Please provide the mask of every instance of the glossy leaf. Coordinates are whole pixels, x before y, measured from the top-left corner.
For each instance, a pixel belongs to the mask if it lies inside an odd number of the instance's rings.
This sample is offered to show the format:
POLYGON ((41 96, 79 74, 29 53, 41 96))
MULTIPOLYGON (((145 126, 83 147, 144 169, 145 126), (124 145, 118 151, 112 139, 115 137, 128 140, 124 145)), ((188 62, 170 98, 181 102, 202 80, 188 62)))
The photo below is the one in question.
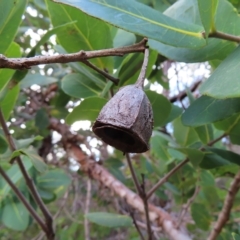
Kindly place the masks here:
POLYGON ((114 214, 106 212, 93 212, 85 215, 86 218, 91 222, 95 223, 99 225, 113 228, 120 227, 131 227, 132 225, 132 219, 128 216, 124 215, 114 214))
POLYGON ((202 143, 206 144, 209 143, 212 139, 213 141, 213 129, 211 125, 209 124, 201 126, 195 128, 195 130, 198 135, 198 136, 202 142, 202 143))
MULTIPOLYGON (((21 172, 20 171, 18 166, 16 165, 12 165, 6 172, 6 174, 10 177, 11 181, 15 184, 23 177, 21 172)), ((11 188, 10 187, 8 183, 1 177, 0 178, 0 202, 9 192, 11 188)), ((32 166, 31 160, 23 158, 23 160, 22 160, 26 171, 30 171, 29 170, 32 166)))
POLYGON ((193 219, 198 227, 203 230, 206 231, 209 229, 211 221, 211 218, 209 212, 206 208, 204 204, 197 203, 193 203, 191 206, 191 214, 193 219))
POLYGON ((35 125, 38 129, 39 127, 39 130, 43 130, 47 128, 49 125, 49 119, 48 114, 45 109, 42 108, 38 110, 35 117, 35 125))
POLYGON ((191 126, 199 126, 218 121, 228 117, 234 114, 235 113, 240 112, 240 100, 236 98, 230 99, 217 99, 207 96, 202 96, 196 100, 183 114, 182 117, 182 121, 184 125, 191 126))
MULTIPOLYGON (((71 22, 76 21, 76 23, 58 31, 57 33, 57 37, 62 47, 68 52, 77 52, 81 50, 94 50, 110 48, 112 47, 112 40, 110 36, 110 27, 105 23, 89 16, 75 8, 61 4, 57 4, 50 1, 46 1, 47 6, 52 23, 54 27, 55 27, 71 22)), ((112 71, 113 65, 110 57, 106 58, 99 58, 90 60, 101 69, 107 68, 110 73, 112 71)))
POLYGON ((146 91, 146 94, 149 100, 152 105, 154 122, 154 127, 156 127, 160 126, 164 123, 165 123, 171 111, 171 104, 168 99, 164 97, 164 96, 152 91, 146 91))
POLYGON ((232 164, 229 161, 214 153, 210 153, 212 152, 208 153, 205 153, 204 157, 202 161, 199 166, 204 169, 210 169, 217 168, 223 166, 232 164))
POLYGON ((40 86, 45 86, 56 82, 59 80, 56 78, 51 77, 40 75, 42 74, 36 73, 34 74, 28 73, 22 80, 20 83, 20 87, 21 89, 28 88, 35 84, 39 85, 40 86))
MULTIPOLYGON (((149 43, 150 47, 158 51, 162 55, 170 59, 182 62, 200 62, 218 59, 219 60, 223 60, 237 47, 236 43, 224 40, 213 38, 209 38, 206 46, 198 49, 186 49, 177 47, 169 46, 151 39, 150 38, 149 43)), ((216 11, 215 18, 215 25, 217 30, 222 32, 234 35, 240 35, 240 18, 237 12, 231 4, 226 0, 220 0, 216 11), (227 17, 229 21, 225 22, 225 17, 227 17)), ((197 2, 196 0, 179 0, 163 13, 177 20, 182 21, 186 23, 192 22, 196 24, 201 24, 197 2)))
POLYGON ((32 163, 33 165, 36 169, 38 171, 41 173, 45 172, 48 168, 48 167, 44 161, 37 153, 32 150, 25 149, 21 149, 22 154, 26 155, 25 158, 29 159, 32 163))
POLYGON ((8 49, 10 45, 11 45, 19 26, 22 20, 22 16, 24 12, 26 6, 27 0, 1 0, 0 3, 0 9, 4 10, 5 11, 1 11, 0 26, 0 40, 1 38, 0 45, 0 53, 5 53, 6 49, 8 49))
POLYGON ((101 89, 89 79, 87 77, 80 73, 72 73, 74 74, 69 74, 65 76, 62 80, 62 90, 67 94, 73 97, 79 98, 83 98, 95 96, 99 94, 101 90, 101 89))
POLYGON ((7 148, 8 148, 8 144, 5 139, 4 136, 0 135, 0 154, 4 154, 2 153, 6 152, 7 148))
POLYGON ((11 229, 20 231, 24 231, 28 226, 29 222, 29 214, 25 206, 20 202, 16 200, 14 202, 12 199, 7 201, 6 206, 5 204, 2 210, 2 221, 4 224, 6 226, 11 229))
POLYGON ((177 143, 181 145, 181 146, 185 146, 185 147, 190 145, 198 141, 199 141, 199 139, 194 129, 194 128, 184 126, 182 123, 180 118, 178 118, 173 121, 174 132, 173 133, 175 140, 176 138, 177 143))
POLYGON ((9 90, 7 92, 3 100, 1 101, 0 106, 1 104, 1 109, 3 113, 5 120, 8 120, 17 100, 19 94, 20 88, 19 90, 19 85, 16 85, 16 86, 9 90))
POLYGON ((67 116, 66 121, 69 124, 71 124, 75 122, 75 121, 84 120, 95 121, 98 115, 102 108, 107 102, 107 100, 103 98, 97 97, 89 97, 91 98, 87 98, 82 101, 79 106, 75 107, 71 113, 67 116))
POLYGON ((218 4, 218 0, 198 0, 198 3, 201 20, 203 24, 205 31, 206 36, 208 36, 209 32, 215 30, 215 21, 214 16, 215 18, 216 9, 218 4))
POLYGON ((239 74, 238 70, 240 67, 240 63, 238 60, 240 56, 240 47, 238 47, 235 51, 224 60, 217 68, 209 78, 200 88, 201 93, 212 97, 224 99, 222 98, 233 98, 240 97, 240 91, 239 74))
POLYGON ((64 171, 59 169, 60 170, 50 170, 37 178, 37 186, 40 188, 48 190, 52 190, 57 191, 62 189, 63 188, 67 187, 71 183, 71 179, 69 177, 64 171))
POLYGON ((55 0, 55 2, 64 3, 78 8, 84 12, 97 18, 99 18, 113 25, 123 29, 137 34, 143 36, 163 42, 169 45, 179 46, 177 47, 196 48, 205 45, 205 41, 201 33, 203 29, 200 26, 189 23, 186 24, 168 17, 153 9, 137 2, 124 0, 119 1, 115 0, 105 0, 94 1, 84 0, 80 1, 64 0, 55 0))

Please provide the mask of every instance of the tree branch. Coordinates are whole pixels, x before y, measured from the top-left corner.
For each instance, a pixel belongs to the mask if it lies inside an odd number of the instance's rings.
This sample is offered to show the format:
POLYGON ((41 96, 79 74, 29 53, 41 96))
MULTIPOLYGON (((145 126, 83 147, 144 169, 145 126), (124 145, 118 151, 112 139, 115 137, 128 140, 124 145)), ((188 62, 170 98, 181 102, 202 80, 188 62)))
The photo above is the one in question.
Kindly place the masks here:
POLYGON ((100 57, 115 56, 122 56, 128 53, 139 52, 144 52, 146 47, 147 39, 148 38, 144 38, 142 41, 136 44, 130 46, 115 48, 99 50, 91 51, 84 51, 82 50, 76 53, 66 54, 61 54, 53 56, 39 56, 28 58, 8 58, 3 55, 0 55, 0 68, 19 69, 19 70, 24 69, 28 69, 32 66, 43 64, 60 63, 78 62, 85 61, 89 59, 100 57))
POLYGON ((35 221, 37 222, 44 232, 48 232, 48 230, 45 224, 34 209, 33 208, 27 201, 25 197, 19 190, 11 180, 1 167, 0 168, 0 173, 2 176, 12 189, 13 191, 26 208, 29 212, 35 221))
MULTIPOLYGON (((52 217, 42 200, 37 191, 32 179, 30 177, 24 166, 20 157, 19 156, 15 158, 18 165, 28 187, 33 198, 41 210, 45 218, 46 223, 45 227, 47 227, 44 229, 47 229, 46 234, 49 240, 54 239, 54 232, 52 224, 52 217)), ((3 129, 3 131, 10 147, 11 151, 16 151, 17 149, 15 144, 6 124, 1 108, 0 110, 0 123, 3 129)))
POLYGON ((229 218, 231 209, 233 205, 234 199, 240 187, 240 171, 239 171, 231 184, 230 188, 226 197, 224 203, 221 213, 219 214, 217 222, 216 221, 215 225, 208 238, 208 240, 215 240, 220 233, 222 229, 228 220, 229 218))
MULTIPOLYGON (((226 40, 235 42, 239 43, 240 42, 240 38, 239 36, 231 35, 232 34, 224 33, 219 31, 215 31, 211 33, 210 33, 208 37, 211 38, 217 38, 226 40)), ((205 32, 203 35, 205 36, 205 32)))

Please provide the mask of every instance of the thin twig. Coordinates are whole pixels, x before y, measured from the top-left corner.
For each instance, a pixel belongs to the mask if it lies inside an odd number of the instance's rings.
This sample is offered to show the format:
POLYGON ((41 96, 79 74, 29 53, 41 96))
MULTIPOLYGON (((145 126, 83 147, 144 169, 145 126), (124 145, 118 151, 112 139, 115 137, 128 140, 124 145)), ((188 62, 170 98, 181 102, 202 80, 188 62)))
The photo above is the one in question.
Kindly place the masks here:
POLYGON ((127 161, 131 174, 131 175, 133 179, 134 184, 139 195, 139 197, 141 193, 141 189, 138 181, 134 170, 132 165, 129 153, 126 153, 126 157, 127 161))
MULTIPOLYGON (((89 209, 91 198, 91 179, 88 179, 87 182, 87 192, 85 205, 85 209, 84 214, 87 215, 89 211, 89 209)), ((85 216, 84 221, 84 226, 85 236, 85 240, 90 240, 90 235, 89 222, 87 218, 85 216)))
POLYGON ((232 208, 235 197, 240 187, 240 171, 239 171, 232 182, 229 190, 224 202, 223 208, 218 217, 218 219, 208 238, 208 240, 215 240, 220 233, 222 229, 226 223, 229 219, 231 208, 232 208))
POLYGON ((231 41, 239 43, 240 41, 240 37, 238 36, 233 35, 225 33, 219 31, 215 31, 212 33, 210 33, 208 37, 211 38, 217 38, 231 41))
POLYGON ((7 183, 9 184, 13 191, 26 208, 29 212, 35 221, 37 222, 44 232, 46 232, 48 231, 46 226, 43 221, 37 213, 29 203, 26 199, 25 197, 19 190, 11 180, 1 167, 0 168, 0 173, 7 183))
POLYGON ((90 62, 86 60, 83 60, 82 63, 83 63, 89 67, 93 69, 97 72, 99 73, 111 81, 116 85, 118 84, 119 81, 120 80, 112 76, 106 72, 100 69, 90 62))
POLYGON ((187 202, 184 207, 183 207, 177 223, 177 228, 179 228, 181 224, 182 220, 187 212, 190 206, 193 202, 197 196, 200 190, 200 186, 197 186, 195 189, 194 193, 191 198, 189 198, 187 202))
MULTIPOLYGON (((33 198, 37 204, 40 208, 45 218, 46 223, 46 227, 47 231, 46 234, 49 240, 52 239, 54 239, 54 231, 52 225, 52 217, 42 200, 37 191, 33 181, 28 174, 28 173, 25 168, 20 157, 19 156, 15 158, 18 165, 22 173, 26 183, 28 187, 33 198)), ((9 146, 12 151, 14 151, 17 149, 12 137, 10 134, 7 126, 1 109, 0 110, 0 123, 3 129, 3 131, 8 142, 9 146)))
POLYGON ((138 225, 136 220, 135 219, 134 214, 131 210, 129 213, 133 221, 133 223, 137 231, 138 232, 141 239, 141 240, 145 240, 143 235, 138 225))
POLYGON ((144 59, 140 73, 140 74, 137 81, 135 85, 139 87, 143 88, 144 82, 146 75, 147 68, 149 56, 149 49, 146 47, 144 54, 144 59))
POLYGON ((148 205, 148 201, 145 189, 145 181, 144 174, 141 174, 142 178, 141 191, 142 189, 141 194, 142 195, 140 195, 143 201, 144 205, 145 213, 146 217, 146 221, 148 234, 148 240, 152 240, 152 233, 150 220, 149 215, 148 205))
POLYGON ((24 69, 28 69, 32 66, 43 64, 61 63, 78 62, 85 61, 89 59, 100 57, 113 56, 122 56, 129 53, 138 52, 144 52, 145 48, 146 48, 147 38, 144 38, 143 40, 136 44, 129 46, 107 49, 91 51, 84 51, 82 50, 76 53, 66 54, 62 54, 51 56, 39 56, 28 58, 8 58, 3 55, 0 55, 0 68, 19 69, 19 70, 24 69))
POLYGON ((161 178, 159 182, 158 182, 151 188, 147 194, 147 199, 149 199, 154 192, 167 181, 169 177, 170 177, 183 166, 190 161, 189 160, 187 157, 185 160, 181 162, 177 165, 162 178, 161 178))

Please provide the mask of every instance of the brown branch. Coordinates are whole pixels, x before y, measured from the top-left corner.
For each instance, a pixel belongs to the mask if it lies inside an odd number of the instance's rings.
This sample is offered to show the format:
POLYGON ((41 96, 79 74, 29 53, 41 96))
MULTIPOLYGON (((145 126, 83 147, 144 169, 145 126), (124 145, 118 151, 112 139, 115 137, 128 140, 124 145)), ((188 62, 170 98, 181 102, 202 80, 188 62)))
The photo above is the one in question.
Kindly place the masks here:
POLYGON ((135 187, 140 197, 141 193, 141 189, 138 181, 133 167, 131 161, 129 153, 126 153, 126 157, 128 165, 130 170, 131 176, 132 176, 135 187))
POLYGON ((146 75, 147 68, 149 56, 149 50, 150 49, 146 48, 144 54, 144 59, 141 70, 140 74, 137 81, 135 85, 140 87, 143 88, 144 84, 144 82, 146 75))
POLYGON ((141 239, 141 240, 145 240, 143 235, 140 229, 136 220, 135 219, 134 214, 131 210, 129 213, 129 214, 131 217, 133 221, 133 223, 137 231, 138 232, 141 239))
POLYGON ((222 229, 228 220, 230 215, 231 208, 232 208, 235 197, 240 187, 240 171, 239 171, 232 182, 229 190, 224 202, 223 208, 218 217, 218 219, 208 238, 208 240, 215 240, 220 233, 222 229))
MULTIPOLYGON (((52 224, 52 217, 42 200, 37 191, 33 181, 28 174, 28 173, 25 168, 20 157, 18 156, 15 158, 18 165, 28 187, 33 198, 41 210, 45 218, 46 223, 45 226, 46 226, 45 231, 47 228, 46 234, 49 240, 54 239, 54 235, 55 236, 52 224)), ((3 129, 3 131, 10 147, 11 151, 16 151, 17 149, 15 144, 6 124, 1 108, 0 110, 0 123, 3 129)))
POLYGON ((86 60, 83 60, 82 63, 83 63, 94 70, 102 75, 111 81, 116 85, 117 85, 119 81, 120 80, 112 76, 106 72, 100 69, 90 62, 86 60))
POLYGON ((28 58, 8 58, 3 55, 0 55, 0 68, 19 69, 19 70, 24 69, 28 69, 32 66, 43 64, 60 63, 78 62, 85 61, 89 59, 100 57, 115 56, 122 56, 129 53, 138 52, 144 52, 146 47, 147 39, 148 38, 144 38, 142 41, 136 44, 130 46, 115 48, 99 50, 89 51, 84 51, 82 50, 76 53, 66 54, 61 54, 54 56, 39 56, 28 58))
MULTIPOLYGON (((181 101, 187 96, 187 92, 185 90, 183 91, 182 91, 177 95, 170 98, 169 101, 172 103, 178 101, 178 100, 181 101)), ((196 82, 191 86, 190 86, 189 90, 192 92, 194 92, 198 87, 202 81, 201 80, 196 82)))
MULTIPOLYGON (((226 40, 235 42, 240 43, 240 37, 238 36, 233 35, 226 33, 224 33, 219 31, 215 31, 211 33, 210 33, 208 37, 211 38, 217 38, 226 40)), ((205 33, 202 34, 205 36, 205 33)))
POLYGON ((26 208, 29 212, 35 221, 37 222, 44 232, 48 232, 48 230, 45 224, 34 209, 33 208, 26 199, 25 197, 19 190, 11 180, 1 167, 0 168, 0 173, 2 176, 12 189, 13 191, 26 208))

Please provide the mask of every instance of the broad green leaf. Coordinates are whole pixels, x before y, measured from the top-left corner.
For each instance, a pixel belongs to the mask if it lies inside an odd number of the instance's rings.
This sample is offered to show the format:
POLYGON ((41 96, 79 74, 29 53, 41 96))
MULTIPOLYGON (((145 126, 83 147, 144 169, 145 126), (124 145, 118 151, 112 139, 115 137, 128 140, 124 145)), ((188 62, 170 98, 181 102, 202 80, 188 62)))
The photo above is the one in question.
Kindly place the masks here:
POLYGON ((4 136, 0 135, 0 154, 4 154, 2 153, 6 152, 7 148, 8 148, 8 144, 5 139, 4 136))
MULTIPOLYGON (((220 39, 213 38, 209 38, 206 46, 198 49, 186 49, 179 47, 168 46, 167 44, 164 44, 151 39, 150 38, 149 43, 150 47, 158 51, 162 55, 166 57, 177 61, 184 62, 202 62, 216 59, 221 60, 225 59, 237 46, 236 43, 220 39)), ((226 0, 219 0, 215 16, 215 25, 217 30, 226 33, 234 35, 240 35, 240 18, 237 12, 231 4, 226 0), (226 23, 225 18, 229 19, 226 23), (225 16, 224 18, 221 16, 225 16)), ((192 22, 201 25, 201 22, 197 2, 196 0, 179 0, 169 8, 165 12, 165 14, 177 20, 187 23, 192 22)))
POLYGON ((217 210, 218 208, 218 204, 219 198, 216 187, 214 186, 205 186, 201 188, 203 194, 202 195, 204 201, 207 206, 212 210, 217 210))
POLYGON ((201 20, 205 30, 205 33, 206 37, 208 36, 209 32, 215 31, 215 21, 214 16, 215 18, 216 9, 218 4, 218 0, 198 0, 198 3, 201 20))
POLYGON ((211 221, 212 220, 208 210, 206 208, 204 204, 197 203, 193 203, 191 206, 191 214, 193 219, 198 227, 203 230, 206 231, 209 229, 211 221))
MULTIPOLYGON (((110 48, 112 47, 112 39, 110 36, 110 27, 105 23, 89 16, 75 8, 68 6, 54 3, 51 1, 46 0, 46 5, 47 5, 52 24, 55 27, 71 22, 76 21, 76 23, 70 25, 65 28, 58 31, 57 33, 57 37, 61 45, 66 51, 70 53, 75 52, 82 50, 89 51, 110 48)), ((97 66, 102 69, 108 69, 109 72, 112 72, 113 65, 110 57, 105 58, 99 58, 91 60, 97 66)))
POLYGON ((134 44, 136 42, 136 38, 135 34, 125 31, 121 29, 118 29, 113 41, 113 46, 114 48, 126 46, 134 44))
POLYGON ((201 170, 200 177, 200 184, 202 187, 215 186, 215 180, 213 174, 209 171, 205 170, 201 170))
POLYGON ((213 139, 213 130, 212 125, 208 124, 201 126, 195 128, 195 130, 198 135, 198 136, 202 142, 202 143, 207 144, 209 142, 213 139))
POLYGON ((37 178, 37 186, 42 189, 50 190, 54 190, 54 192, 59 191, 62 189, 68 187, 71 182, 71 180, 69 176, 62 170, 58 169, 59 170, 50 170, 44 174, 38 177, 37 178))
POLYGON ((196 133, 193 127, 187 127, 183 125, 180 118, 178 118, 174 120, 173 123, 174 130, 173 135, 176 140, 177 143, 185 147, 190 145, 194 143, 199 141, 198 135, 196 133))
POLYGON ((101 90, 100 88, 89 79, 87 77, 80 73, 72 73, 74 74, 69 74, 65 76, 62 80, 61 86, 63 91, 67 94, 73 97, 79 98, 83 98, 95 96, 99 94, 101 90))
POLYGON ((153 112, 154 123, 154 127, 157 127, 163 125, 163 123, 165 123, 171 111, 171 106, 172 106, 168 99, 164 97, 164 96, 152 91, 146 91, 146 94, 152 106, 153 112))
POLYGON ((183 109, 173 104, 172 103, 171 111, 168 117, 163 125, 173 121, 175 119, 179 117, 182 113, 183 109))
MULTIPOLYGON (((0 69, 0 80, 1 78, 0 85, 0 98, 1 100, 4 96, 4 91, 8 83, 13 75, 15 71, 16 70, 8 69, 0 69)), ((5 55, 5 56, 10 58, 13 57, 19 57, 21 56, 21 52, 20 47, 19 45, 13 42, 9 47, 8 49, 4 49, 4 50, 2 53, 0 50, 0 53, 5 55)), ((1 5, 1 1, 0 3, 1 5)))
POLYGON ((202 160, 203 160, 204 154, 203 152, 197 149, 189 148, 178 148, 178 151, 180 151, 184 153, 188 157, 190 161, 193 165, 195 167, 197 167, 202 160))
POLYGON ((66 122, 69 124, 71 124, 75 122, 75 121, 84 120, 95 121, 99 113, 102 108, 107 102, 107 100, 103 98, 97 97, 89 97, 91 98, 87 98, 82 101, 79 106, 75 107, 71 113, 66 117, 66 122))
MULTIPOLYGON (((11 181, 15 184, 23 177, 21 172, 20 171, 18 166, 16 165, 12 165, 10 169, 7 170, 6 174, 10 177, 11 181)), ((0 176, 0 203, 9 192, 11 188, 10 187, 8 183, 0 176)), ((32 166, 32 164, 30 160, 23 157, 22 161, 23 161, 24 166, 27 172, 32 166)))
POLYGON ((11 45, 19 26, 22 20, 22 16, 25 10, 26 4, 27 4, 27 0, 1 0, 0 3, 1 14, 0 23, 0 40, 1 38, 0 45, 0 53, 4 54, 6 50, 11 45))
POLYGON ((11 199, 9 199, 2 209, 2 221, 6 227, 7 227, 14 230, 23 231, 28 227, 29 221, 29 214, 25 206, 20 202, 16 200, 14 201, 11 199))
POLYGON ((49 202, 50 201, 54 200, 56 197, 56 196, 52 191, 48 191, 44 189, 38 188, 37 190, 39 194, 42 199, 49 202))
POLYGON ((30 87, 35 84, 39 85, 40 86, 45 86, 54 83, 58 81, 58 79, 53 77, 44 76, 38 73, 32 74, 33 73, 28 73, 22 80, 20 83, 20 88, 22 89, 30 87))
POLYGON ((225 98, 235 98, 240 97, 240 90, 239 73, 238 69, 240 68, 240 63, 238 60, 240 57, 240 47, 238 47, 235 51, 224 60, 217 68, 209 78, 200 88, 201 93, 212 97, 224 99, 225 98))
POLYGON ((205 45, 205 40, 201 33, 203 30, 201 26, 190 23, 184 23, 173 19, 147 6, 135 1, 121 0, 122 1, 112 0, 80 0, 75 1, 71 0, 55 0, 55 2, 64 3, 76 7, 90 15, 103 20, 113 25, 136 34, 160 41, 169 45, 190 48, 197 48, 205 45))
POLYGON ((131 227, 132 225, 132 219, 128 216, 116 214, 105 212, 93 212, 85 215, 86 218, 91 222, 95 223, 99 225, 113 228, 122 227, 131 227))
POLYGON ((233 240, 240 240, 240 235, 236 234, 237 233, 232 233, 233 240))
POLYGON ((44 109, 43 108, 39 109, 36 113, 35 118, 35 125, 38 129, 39 127, 39 130, 43 130, 47 128, 49 125, 49 117, 47 111, 44 109))
POLYGON ((222 157, 214 153, 208 152, 207 154, 206 152, 202 161, 199 165, 201 168, 206 169, 210 169, 217 168, 223 166, 232 164, 229 161, 222 157))
POLYGON ((48 167, 44 161, 35 151, 26 149, 21 149, 22 154, 25 154, 26 155, 25 158, 27 157, 32 163, 33 165, 36 169, 38 171, 41 173, 45 172, 48 168, 48 167))
POLYGON ((20 90, 19 85, 17 85, 15 86, 7 92, 4 98, 1 102, 0 104, 5 120, 8 120, 17 100, 19 93, 20 90))
POLYGON ((202 96, 196 100, 183 114, 182 117, 182 121, 184 125, 191 126, 199 126, 218 121, 228 117, 234 114, 235 113, 240 112, 240 101, 238 98, 226 99, 217 99, 207 96, 202 96))
POLYGON ((38 135, 39 136, 37 136, 30 138, 22 139, 18 139, 16 142, 17 149, 27 148, 30 144, 36 141, 40 141, 43 140, 43 137, 38 135))

